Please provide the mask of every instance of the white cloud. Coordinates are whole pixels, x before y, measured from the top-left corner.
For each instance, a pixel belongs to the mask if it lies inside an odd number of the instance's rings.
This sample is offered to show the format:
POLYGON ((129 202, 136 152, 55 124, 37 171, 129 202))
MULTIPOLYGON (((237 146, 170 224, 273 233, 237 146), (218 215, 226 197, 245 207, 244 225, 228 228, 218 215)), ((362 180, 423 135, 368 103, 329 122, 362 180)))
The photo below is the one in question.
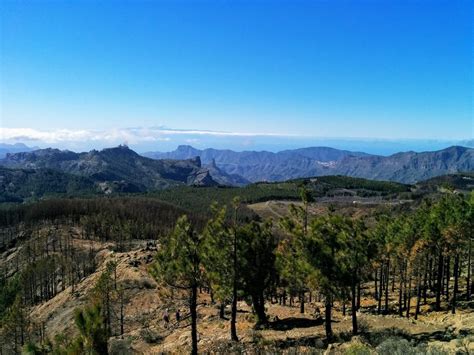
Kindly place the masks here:
MULTIPOLYGON (((6 128, 0 127, 0 137, 1 141, 37 141, 47 143, 83 142, 86 141, 111 143, 120 142, 126 142, 130 144, 136 144, 142 142, 170 141, 172 136, 204 136, 227 137, 295 137, 297 136, 287 134, 267 133, 229 132, 222 131, 202 130, 190 129, 186 130, 165 128, 161 127, 151 127, 117 128, 106 130, 79 130, 65 129, 41 130, 30 128, 6 128)), ((195 138, 189 138, 189 141, 198 140, 195 138)))

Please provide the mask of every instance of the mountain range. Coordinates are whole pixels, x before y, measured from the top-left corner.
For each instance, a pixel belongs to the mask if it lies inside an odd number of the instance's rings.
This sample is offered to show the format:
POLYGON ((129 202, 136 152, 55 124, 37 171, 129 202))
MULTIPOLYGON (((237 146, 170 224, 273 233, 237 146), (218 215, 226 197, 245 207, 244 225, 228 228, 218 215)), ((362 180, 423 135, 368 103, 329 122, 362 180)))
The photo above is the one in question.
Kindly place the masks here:
MULTIPOLYGON (((38 180, 38 175, 45 176, 45 171, 65 174, 86 179, 80 183, 86 187, 88 181, 94 183, 103 193, 118 192, 141 192, 165 188, 182 184, 202 186, 227 185, 242 185, 249 182, 240 177, 235 177, 224 172, 212 164, 208 167, 202 166, 200 158, 196 156, 191 159, 179 160, 165 159, 157 160, 144 157, 125 146, 114 147, 99 151, 95 150, 83 153, 54 149, 50 148, 37 150, 31 152, 9 153, 0 161, 0 165, 5 168, 1 170, 0 181, 3 185, 13 183, 12 176, 22 177, 22 179, 38 180), (23 170, 15 174, 7 173, 8 169, 23 170)), ((61 182, 64 177, 55 176, 61 182)))
POLYGON ((155 152, 144 153, 145 156, 156 159, 187 159, 191 157, 200 156, 203 163, 213 162, 222 170, 229 174, 237 174, 252 182, 265 181, 281 181, 295 178, 326 175, 342 175, 380 180, 387 180, 405 183, 412 183, 441 175, 461 172, 474 171, 474 149, 460 146, 453 146, 439 151, 418 153, 414 152, 403 152, 388 156, 372 155, 360 152, 354 152, 325 147, 316 147, 282 151, 277 153, 248 151, 240 152, 211 149, 199 150, 189 146, 180 146, 174 151, 165 153, 155 152))
POLYGON ((244 152, 211 149, 199 150, 189 146, 179 146, 175 151, 166 153, 146 153, 144 157, 125 146, 118 147, 81 153, 50 148, 24 152, 8 153, 0 162, 0 200, 12 202, 54 194, 108 194, 116 192, 128 193, 152 191, 180 185, 205 186, 243 186, 253 182, 268 181, 282 181, 305 177, 340 175, 377 180, 387 180, 410 184, 442 175, 474 171, 474 149, 455 146, 438 151, 417 153, 413 152, 398 153, 387 157, 324 147, 316 147, 282 151, 277 153, 248 151, 244 152))
POLYGON ((30 147, 22 143, 9 144, 5 143, 0 143, 0 159, 5 157, 7 153, 12 153, 25 152, 37 150, 40 148, 36 147, 30 147))

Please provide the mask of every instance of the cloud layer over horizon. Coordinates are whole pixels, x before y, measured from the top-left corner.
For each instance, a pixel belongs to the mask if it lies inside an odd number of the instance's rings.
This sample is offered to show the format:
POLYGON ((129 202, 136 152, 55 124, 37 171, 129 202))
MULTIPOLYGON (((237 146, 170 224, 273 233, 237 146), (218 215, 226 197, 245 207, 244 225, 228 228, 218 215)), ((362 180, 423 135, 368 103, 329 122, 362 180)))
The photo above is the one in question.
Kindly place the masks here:
POLYGON ((400 151, 413 150, 417 151, 442 149, 450 145, 460 144, 472 146, 472 141, 405 139, 392 139, 317 137, 299 135, 271 133, 233 132, 192 129, 176 129, 160 126, 156 127, 134 127, 97 130, 79 129, 64 129, 42 130, 31 128, 10 128, 0 127, 0 143, 21 143, 37 146, 41 148, 50 147, 80 151, 105 148, 122 144, 126 144, 139 152, 152 151, 167 151, 175 149, 178 145, 187 144, 203 149, 208 148, 242 150, 266 150, 275 151, 313 146, 323 146, 385 155, 400 151))

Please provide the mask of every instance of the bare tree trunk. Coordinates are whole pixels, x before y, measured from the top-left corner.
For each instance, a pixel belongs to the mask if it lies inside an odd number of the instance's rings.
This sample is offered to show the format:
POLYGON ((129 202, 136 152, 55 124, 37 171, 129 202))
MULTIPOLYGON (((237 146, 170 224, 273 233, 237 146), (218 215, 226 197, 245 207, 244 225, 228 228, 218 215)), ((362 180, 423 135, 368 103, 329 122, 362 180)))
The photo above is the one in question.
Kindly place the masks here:
MULTIPOLYGON (((417 297, 415 313, 415 320, 418 319, 418 316, 420 312, 421 296, 421 274, 419 270, 417 278, 417 297)), ((424 274, 425 276, 424 283, 426 283, 426 269, 424 274)))
POLYGON ((450 257, 447 257, 446 260, 446 270, 445 274, 446 282, 446 287, 445 292, 446 300, 448 303, 449 299, 449 293, 450 275, 450 257))
POLYGON ((432 291, 433 289, 433 260, 431 256, 430 255, 429 262, 429 269, 428 267, 429 272, 428 285, 430 290, 432 291))
POLYGON ((423 283, 423 301, 425 305, 427 302, 427 290, 428 284, 427 286, 428 274, 429 266, 429 262, 428 260, 424 274, 423 283))
POLYGON ((198 353, 198 346, 197 323, 197 294, 198 290, 197 285, 193 285, 191 289, 190 305, 191 321, 191 327, 192 345, 192 349, 191 354, 193 355, 197 355, 198 353))
MULTIPOLYGON (((231 341, 239 341, 237 334, 236 326, 237 310, 237 271, 238 267, 237 252, 237 234, 234 227, 233 253, 233 286, 232 293, 231 316, 231 341)), ((236 223, 236 221, 233 222, 236 223)))
POLYGON ((361 285, 359 281, 357 284, 357 305, 356 309, 359 310, 361 306, 361 285))
POLYGON ((442 251, 439 251, 438 262, 437 278, 436 297, 435 310, 440 312, 441 308, 441 296, 443 275, 443 258, 442 251))
POLYGON ((455 314, 456 310, 457 295, 458 291, 459 262, 459 254, 456 254, 454 264, 454 271, 453 269, 454 275, 454 286, 452 302, 452 314, 455 314))
POLYGON ((470 237, 469 239, 468 256, 467 270, 466 285, 467 291, 466 289, 467 298, 468 302, 471 298, 472 289, 471 286, 471 271, 472 273, 471 267, 472 269, 471 262, 472 242, 472 238, 470 237))
POLYGON ((388 259, 387 262, 386 280, 385 287, 385 313, 388 314, 389 312, 389 293, 390 267, 390 259, 388 259))
POLYGON ((300 292, 300 313, 303 314, 304 314, 305 310, 305 294, 304 292, 300 292))
POLYGON ((408 285, 407 296, 407 300, 406 317, 408 318, 410 317, 411 299, 411 291, 412 277, 411 272, 408 278, 408 285))
POLYGON ((225 317, 225 303, 223 302, 221 302, 219 306, 219 317, 220 319, 224 319, 225 317))
POLYGON ((402 317, 403 315, 403 270, 401 266, 400 271, 399 290, 399 316, 402 317))
POLYGON ((257 323, 260 324, 266 324, 267 322, 267 317, 265 311, 265 300, 263 296, 264 295, 252 295, 253 308, 257 316, 257 323))
POLYGON ((358 333, 357 313, 356 306, 355 298, 356 296, 356 284, 355 280, 354 280, 351 285, 351 290, 352 294, 351 301, 352 324, 352 331, 353 335, 357 335, 358 333))
POLYGON ((374 291, 375 289, 374 296, 375 300, 377 300, 379 299, 378 286, 378 268, 375 268, 374 277, 374 291))
POLYGON ((123 340, 124 330, 124 297, 123 292, 124 294, 123 288, 120 292, 120 335, 123 340))
POLYGON ((383 274, 384 264, 383 262, 380 268, 380 276, 379 285, 379 289, 378 296, 379 294, 378 300, 378 304, 377 313, 380 314, 381 312, 382 302, 383 284, 384 277, 383 274))
POLYGON ((331 298, 326 295, 325 300, 325 327, 327 342, 330 343, 333 341, 333 335, 332 326, 331 321, 332 323, 331 316, 331 309, 332 305, 331 298))

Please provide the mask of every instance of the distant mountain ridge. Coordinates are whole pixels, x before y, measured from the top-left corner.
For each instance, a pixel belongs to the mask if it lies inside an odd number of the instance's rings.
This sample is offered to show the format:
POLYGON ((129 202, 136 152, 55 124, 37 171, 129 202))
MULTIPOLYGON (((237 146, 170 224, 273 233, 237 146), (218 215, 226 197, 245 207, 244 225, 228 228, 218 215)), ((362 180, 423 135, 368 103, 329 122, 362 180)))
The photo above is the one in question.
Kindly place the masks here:
POLYGON ((8 153, 0 162, 0 194, 7 200, 18 198, 41 197, 42 193, 55 194, 96 193, 107 194, 117 192, 128 193, 152 191, 180 185, 207 186, 225 185, 230 186, 241 186, 260 181, 283 181, 291 179, 332 175, 340 175, 377 180, 387 180, 410 184, 442 175, 474 171, 474 149, 456 146, 438 151, 417 153, 413 152, 398 153, 387 157, 324 147, 317 147, 283 151, 278 153, 264 152, 240 152, 213 149, 199 150, 189 146, 180 146, 175 152, 146 154, 160 159, 153 159, 142 156, 125 146, 80 153, 49 148, 30 152, 8 153))
POLYGON ((40 148, 36 147, 29 147, 22 143, 9 144, 5 143, 0 143, 0 159, 5 157, 7 153, 11 153, 26 152, 37 150, 40 148))
POLYGON ((184 159, 194 156, 200 156, 203 162, 208 162, 214 160, 218 167, 229 174, 237 174, 252 182, 265 181, 281 181, 295 178, 328 175, 342 175, 372 179, 395 181, 405 183, 414 183, 418 181, 446 174, 474 171, 474 149, 460 146, 455 146, 432 152, 404 152, 395 154, 388 157, 357 152, 353 152, 324 147, 316 147, 282 151, 277 153, 248 151, 240 152, 212 149, 199 150, 189 146, 179 146, 175 151, 166 153, 152 152, 143 155, 156 159, 170 158, 177 159, 184 159))
POLYGON ((110 191, 118 187, 123 192, 131 192, 146 191, 164 188, 179 184, 183 184, 203 186, 212 186, 226 182, 237 185, 245 180, 241 178, 236 179, 228 174, 222 172, 216 167, 207 168, 202 166, 200 157, 184 160, 154 160, 142 156, 125 146, 121 146, 114 148, 110 148, 99 151, 95 150, 85 153, 77 153, 70 151, 47 148, 31 152, 13 153, 7 154, 5 158, 0 160, 0 165, 6 168, 38 170, 47 169, 88 178, 97 183, 105 191, 110 191), (215 178, 211 175, 211 171, 215 178))
POLYGON ((359 152, 353 152, 326 147, 303 148, 294 150, 287 150, 276 153, 265 151, 249 151, 237 152, 230 150, 223 150, 211 149, 199 150, 189 146, 183 145, 178 147, 175 151, 166 153, 152 152, 142 154, 145 156, 156 159, 188 159, 191 157, 199 156, 204 164, 214 161, 218 167, 229 174, 239 175, 252 182, 265 181, 281 181, 295 178, 322 175, 327 166, 333 164, 333 162, 348 156, 368 156, 368 154, 359 152))
POLYGON ((265 151, 249 151, 237 152, 230 150, 220 150, 211 148, 200 150, 188 145, 180 145, 175 151, 169 152, 151 152, 143 153, 144 156, 156 159, 188 159, 194 157, 199 156, 204 164, 210 164, 213 160, 218 164, 252 164, 274 162, 297 155, 301 157, 312 159, 323 162, 327 162, 337 160, 347 156, 368 156, 369 154, 361 152, 354 152, 327 147, 317 147, 301 148, 293 150, 286 150, 276 153, 265 151))

